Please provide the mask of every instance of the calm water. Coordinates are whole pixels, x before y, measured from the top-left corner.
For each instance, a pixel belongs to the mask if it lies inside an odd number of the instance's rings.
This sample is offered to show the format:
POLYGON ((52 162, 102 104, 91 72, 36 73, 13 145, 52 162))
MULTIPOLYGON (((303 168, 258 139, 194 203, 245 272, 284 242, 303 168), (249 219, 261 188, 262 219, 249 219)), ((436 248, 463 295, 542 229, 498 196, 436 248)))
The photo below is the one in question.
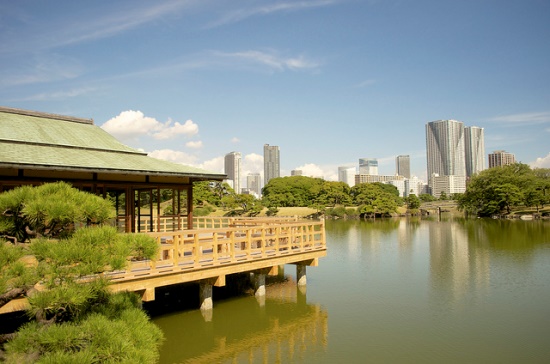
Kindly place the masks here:
MULTIPOLYGON (((444 220, 393 219, 373 221, 326 221, 328 257, 320 259, 320 266, 307 268, 307 291, 300 291, 292 281, 267 287, 266 301, 258 302, 255 297, 242 297, 214 302, 212 318, 205 318, 195 309, 159 316, 153 320, 165 331, 166 339, 161 354, 161 363, 366 363, 550 363, 550 221, 444 220)), ((295 266, 287 265, 284 271, 291 281, 295 278, 295 266)))

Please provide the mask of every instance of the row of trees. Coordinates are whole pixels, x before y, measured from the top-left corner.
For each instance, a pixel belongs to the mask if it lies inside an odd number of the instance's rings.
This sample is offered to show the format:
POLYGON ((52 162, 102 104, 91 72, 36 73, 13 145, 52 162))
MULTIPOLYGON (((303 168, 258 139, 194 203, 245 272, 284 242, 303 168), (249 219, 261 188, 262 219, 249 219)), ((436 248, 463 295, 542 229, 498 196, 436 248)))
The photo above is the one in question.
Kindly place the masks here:
POLYGON ((77 190, 64 182, 35 187, 25 186, 0 194, 0 233, 6 241, 0 243, 0 308, 17 298, 27 298, 30 305, 28 312, 29 322, 15 332, 0 331, 0 361, 15 363, 46 362, 51 363, 89 363, 112 362, 153 363, 158 359, 159 348, 163 335, 140 308, 141 299, 133 293, 109 293, 107 280, 101 278, 103 272, 125 268, 130 260, 152 258, 157 255, 158 247, 154 239, 143 234, 119 234, 115 228, 103 224, 113 216, 114 208, 106 199, 77 190))
POLYGON ((351 187, 344 182, 326 181, 322 179, 302 176, 292 176, 271 179, 263 190, 263 196, 261 200, 247 194, 237 194, 226 184, 213 184, 206 182, 194 184, 194 204, 199 208, 194 211, 203 211, 207 213, 212 211, 205 206, 211 205, 223 208, 232 213, 248 214, 252 216, 257 214, 266 206, 271 213, 275 213, 279 207, 312 207, 322 214, 328 208, 334 208, 340 206, 356 206, 356 213, 363 216, 389 215, 396 212, 399 207, 406 203, 410 209, 417 209, 420 205, 420 200, 415 196, 405 199, 400 198, 397 188, 391 185, 380 183, 365 183, 351 187))
MULTIPOLYGON (((265 207, 269 208, 268 213, 275 214, 279 207, 313 207, 320 213, 328 213, 337 210, 348 215, 374 216, 376 215, 387 216, 395 213, 400 206, 406 206, 408 210, 414 213, 418 211, 422 202, 435 201, 434 197, 428 194, 410 195, 406 198, 400 198, 397 187, 381 183, 365 183, 351 187, 343 182, 326 181, 322 179, 302 176, 272 178, 263 190, 263 196, 261 200, 246 194, 237 194, 226 184, 202 182, 194 185, 194 202, 198 213, 209 214, 214 206, 228 210, 228 214, 244 214, 252 216, 257 214, 265 207)), ((465 194, 456 194, 449 196, 443 193, 438 200, 458 200, 459 208, 475 216, 489 216, 510 213, 512 209, 523 206, 536 208, 537 212, 550 202, 550 169, 532 169, 527 165, 518 163, 512 165, 484 170, 470 179, 465 194)))

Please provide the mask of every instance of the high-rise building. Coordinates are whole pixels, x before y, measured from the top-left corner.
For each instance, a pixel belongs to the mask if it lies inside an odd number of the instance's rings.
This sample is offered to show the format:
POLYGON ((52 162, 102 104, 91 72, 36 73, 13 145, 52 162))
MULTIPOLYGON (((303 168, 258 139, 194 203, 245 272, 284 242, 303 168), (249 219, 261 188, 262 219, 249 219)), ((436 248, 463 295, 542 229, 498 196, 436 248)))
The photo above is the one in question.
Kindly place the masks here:
POLYGON ((396 172, 397 174, 406 178, 410 178, 410 156, 408 155, 398 155, 396 158, 396 172))
POLYGON ((465 154, 466 176, 469 177, 480 172, 485 169, 485 159, 484 136, 484 129, 476 126, 464 127, 465 143, 465 154))
POLYGON ((359 174, 370 175, 378 175, 378 163, 377 159, 361 158, 359 160, 359 174))
POLYGON ((438 121, 429 122, 426 126, 427 167, 428 179, 434 174, 442 176, 447 176, 451 175, 458 176, 466 176, 464 136, 464 123, 454 120, 440 120, 438 121))
POLYGON ((241 193, 240 183, 241 173, 241 152, 231 152, 225 155, 224 165, 224 169, 225 173, 228 177, 228 181, 232 181, 232 187, 237 194, 241 193))
POLYGON ((498 150, 491 153, 488 156, 488 167, 490 168, 512 164, 516 163, 515 156, 514 154, 506 152, 507 151, 502 150, 498 150))
POLYGON ((257 196, 260 196, 261 190, 261 178, 259 173, 251 173, 247 175, 247 187, 249 191, 253 193, 257 196))
POLYGON ((465 185, 466 169, 465 156, 464 125, 462 122, 454 120, 438 120, 426 124, 427 169, 428 179, 428 183, 430 187, 435 186, 433 179, 438 176, 437 191, 432 190, 432 195, 439 197, 438 193, 442 191, 456 193, 464 192, 466 187, 465 185), (445 176, 464 177, 458 178, 444 179, 440 178, 445 176), (444 181, 449 183, 446 190, 441 185, 444 181))
POLYGON ((355 184, 355 179, 356 169, 355 167, 341 166, 342 167, 338 167, 338 181, 344 182, 348 184, 352 188, 355 184))
POLYGON ((266 186, 270 179, 280 177, 280 155, 278 146, 271 146, 268 144, 264 144, 264 182, 266 186))
POLYGON ((291 171, 291 176, 301 176, 303 175, 303 171, 298 169, 294 170, 291 171))

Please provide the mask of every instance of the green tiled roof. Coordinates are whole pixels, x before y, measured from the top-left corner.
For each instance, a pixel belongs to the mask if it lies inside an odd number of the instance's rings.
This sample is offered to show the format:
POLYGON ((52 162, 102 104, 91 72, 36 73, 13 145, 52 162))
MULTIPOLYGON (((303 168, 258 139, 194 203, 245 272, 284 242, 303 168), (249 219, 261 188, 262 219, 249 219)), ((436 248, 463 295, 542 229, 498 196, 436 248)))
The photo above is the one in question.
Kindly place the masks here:
POLYGON ((224 178, 224 175, 193 167, 148 157, 145 153, 136 150, 121 143, 101 128, 94 125, 92 120, 81 119, 0 107, 0 165, 22 168, 50 168, 64 170, 84 170, 96 172, 121 172, 135 174, 147 174, 173 176, 182 176, 220 180, 224 178))

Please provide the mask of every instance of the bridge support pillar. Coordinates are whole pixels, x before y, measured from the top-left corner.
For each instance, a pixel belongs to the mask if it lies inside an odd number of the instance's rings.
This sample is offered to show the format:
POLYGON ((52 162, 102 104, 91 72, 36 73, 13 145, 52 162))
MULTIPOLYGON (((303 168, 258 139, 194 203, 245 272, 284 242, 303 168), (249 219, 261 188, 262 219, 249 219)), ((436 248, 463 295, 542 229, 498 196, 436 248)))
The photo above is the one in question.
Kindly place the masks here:
POLYGON ((307 282, 306 275, 306 265, 304 264, 297 264, 296 267, 296 277, 298 286, 306 286, 307 282))
POLYGON ((257 297, 261 297, 265 296, 266 292, 265 285, 266 279, 266 275, 267 274, 262 271, 258 271, 254 273, 254 284, 255 296, 257 297))
POLYGON ((201 304, 200 309, 202 311, 212 310, 213 306, 212 294, 213 290, 213 286, 211 281, 209 280, 203 280, 201 281, 200 282, 200 300, 201 304))

